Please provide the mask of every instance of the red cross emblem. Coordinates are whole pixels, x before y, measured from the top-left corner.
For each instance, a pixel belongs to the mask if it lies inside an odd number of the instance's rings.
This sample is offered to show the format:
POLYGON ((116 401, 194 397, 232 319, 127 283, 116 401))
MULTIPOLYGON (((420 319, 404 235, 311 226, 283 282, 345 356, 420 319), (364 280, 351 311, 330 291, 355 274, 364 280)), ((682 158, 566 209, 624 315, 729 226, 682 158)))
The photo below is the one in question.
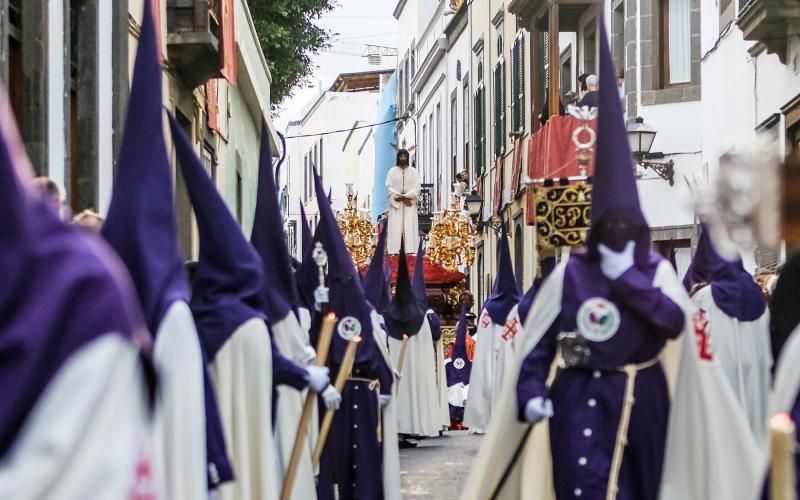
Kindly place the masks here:
POLYGON ((486 311, 485 310, 481 316, 480 322, 480 326, 483 328, 487 328, 490 324, 491 321, 490 317, 486 311))
POLYGON ((148 457, 143 454, 137 463, 135 469, 135 481, 131 495, 130 500, 156 500, 152 470, 148 457))
POLYGON ((518 319, 514 318, 504 324, 504 332, 502 335, 502 339, 506 341, 512 340, 516 336, 517 332, 518 319))
POLYGON ((714 359, 710 336, 708 329, 709 323, 705 309, 699 309, 693 316, 693 325, 700 359, 704 361, 712 361, 714 359))

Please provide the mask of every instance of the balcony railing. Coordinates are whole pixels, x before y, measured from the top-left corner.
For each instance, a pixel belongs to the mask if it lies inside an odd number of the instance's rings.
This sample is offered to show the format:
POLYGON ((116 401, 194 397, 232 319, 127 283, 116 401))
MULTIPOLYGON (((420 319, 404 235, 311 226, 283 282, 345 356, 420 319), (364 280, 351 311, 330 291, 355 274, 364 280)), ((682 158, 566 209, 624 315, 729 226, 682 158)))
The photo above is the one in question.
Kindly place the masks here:
POLYGON ((743 33, 744 39, 759 42, 766 48, 767 52, 776 54, 782 63, 786 65, 789 33, 795 33, 800 27, 800 3, 796 0, 742 0, 737 24, 743 33))
POLYGON ((421 188, 417 206, 418 208, 418 218, 419 230, 426 234, 430 231, 432 225, 433 207, 433 184, 421 184, 421 188))
POLYGON ((190 89, 203 84, 210 79, 221 76, 220 51, 221 29, 220 0, 167 0, 167 25, 168 29, 167 46, 169 61, 190 89))

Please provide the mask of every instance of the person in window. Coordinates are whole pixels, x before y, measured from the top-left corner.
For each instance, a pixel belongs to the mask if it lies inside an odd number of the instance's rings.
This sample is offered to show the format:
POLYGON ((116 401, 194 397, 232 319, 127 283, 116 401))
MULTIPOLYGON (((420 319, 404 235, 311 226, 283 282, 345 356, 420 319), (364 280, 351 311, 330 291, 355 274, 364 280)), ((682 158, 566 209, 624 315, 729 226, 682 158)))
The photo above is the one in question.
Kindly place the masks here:
POLYGON ((577 104, 578 107, 586 106, 590 108, 597 108, 599 99, 598 86, 598 78, 596 74, 591 74, 586 79, 586 85, 588 90, 577 104))
MULTIPOLYGON (((546 92, 546 97, 542 107, 542 110, 540 116, 540 122, 542 126, 548 121, 550 116, 549 112, 549 92, 546 92)), ((559 97, 559 115, 561 116, 565 115, 565 108, 562 100, 559 97)))

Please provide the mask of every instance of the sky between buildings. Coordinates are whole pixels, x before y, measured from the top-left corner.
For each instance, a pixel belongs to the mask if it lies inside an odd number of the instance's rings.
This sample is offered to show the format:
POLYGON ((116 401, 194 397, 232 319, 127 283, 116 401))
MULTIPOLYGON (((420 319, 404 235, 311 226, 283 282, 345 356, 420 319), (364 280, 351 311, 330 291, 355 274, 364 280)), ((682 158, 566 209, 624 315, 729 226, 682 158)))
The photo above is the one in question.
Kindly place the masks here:
POLYGON ((282 111, 274 120, 278 131, 285 132, 288 121, 300 119, 303 107, 323 91, 328 89, 340 73, 395 68, 397 63, 396 57, 383 57, 380 65, 369 65, 366 58, 360 56, 365 44, 381 45, 396 48, 397 44, 397 22, 391 15, 398 0, 339 0, 337 7, 318 21, 319 25, 334 32, 331 49, 312 57, 315 67, 312 79, 313 87, 296 89, 293 96, 285 100, 282 111))

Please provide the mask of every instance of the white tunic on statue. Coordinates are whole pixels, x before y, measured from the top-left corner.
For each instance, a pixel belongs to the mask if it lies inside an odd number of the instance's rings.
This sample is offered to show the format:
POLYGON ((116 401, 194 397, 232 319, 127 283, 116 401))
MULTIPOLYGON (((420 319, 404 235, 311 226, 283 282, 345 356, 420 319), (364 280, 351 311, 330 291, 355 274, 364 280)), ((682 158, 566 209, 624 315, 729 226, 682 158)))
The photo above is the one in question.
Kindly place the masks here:
POLYGON ((710 287, 706 286, 693 295, 692 302, 697 308, 694 319, 695 329, 706 327, 712 343, 712 348, 735 394, 745 410, 750 425, 757 438, 762 439, 767 427, 767 407, 770 388, 772 359, 769 332, 769 311, 765 309, 764 314, 754 321, 743 322, 729 316, 717 307, 713 299, 710 287))
POLYGON ((136 347, 122 336, 109 334, 92 341, 73 354, 59 369, 31 411, 20 433, 0 464, 0 499, 35 500, 50 498, 65 500, 132 499, 136 483, 156 494, 156 498, 166 498, 144 477, 137 478, 137 464, 150 453, 146 388, 141 372, 141 362, 136 347))
POLYGON ((482 432, 488 430, 492 416, 492 411, 498 400, 506 372, 510 370, 514 361, 515 340, 522 327, 515 304, 509 313, 505 323, 500 325, 494 323, 486 310, 482 312, 478 324, 478 328, 475 335, 476 343, 467 401, 464 416, 464 425, 474 432, 482 432))
POLYGON ((400 250, 401 236, 405 235, 405 250, 416 249, 418 245, 418 219, 417 204, 421 187, 418 171, 410 166, 403 168, 394 165, 387 174, 386 189, 389 207, 388 211, 387 250, 388 254, 398 254, 400 250), (414 203, 409 207, 402 201, 395 200, 396 195, 405 195, 413 198, 414 203))
POLYGON ((419 332, 408 339, 403 365, 399 367, 399 357, 402 341, 389 336, 389 348, 393 364, 402 375, 397 388, 397 409, 398 433, 416 436, 438 436, 442 426, 442 420, 439 410, 439 400, 438 387, 434 362, 435 358, 433 342, 429 324, 426 316, 419 332))
POLYGON ((222 485, 219 490, 222 500, 272 500, 278 498, 281 484, 274 436, 270 431, 272 420, 272 350, 266 325, 262 319, 254 318, 243 323, 220 349, 211 365, 211 370, 216 390, 220 416, 224 430, 229 454, 236 476, 235 481, 222 485))

